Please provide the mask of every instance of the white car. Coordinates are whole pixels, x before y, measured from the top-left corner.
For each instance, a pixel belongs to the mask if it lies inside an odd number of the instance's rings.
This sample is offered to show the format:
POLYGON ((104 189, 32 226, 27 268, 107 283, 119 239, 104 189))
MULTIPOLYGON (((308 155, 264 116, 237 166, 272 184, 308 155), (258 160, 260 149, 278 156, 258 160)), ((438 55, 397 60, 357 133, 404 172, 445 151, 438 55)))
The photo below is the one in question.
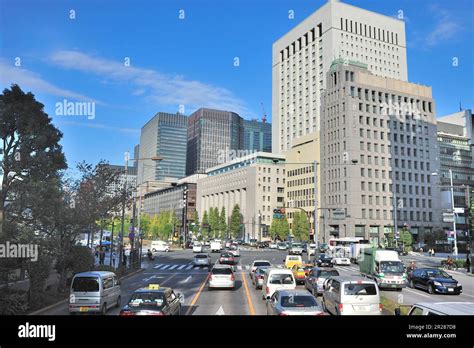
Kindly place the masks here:
POLYGON ((203 252, 203 248, 202 244, 198 243, 194 243, 193 246, 193 253, 201 253, 203 252))
POLYGON ((165 252, 169 252, 169 248, 170 250, 168 243, 167 243, 163 241, 152 241, 150 248, 152 252, 158 251, 165 252))
POLYGON ((240 257, 240 252, 238 246, 235 245, 231 245, 228 251, 229 252, 233 254, 235 258, 236 257, 240 257))
POLYGON ((272 249, 276 249, 278 248, 278 244, 273 242, 269 244, 269 248, 272 249))
POLYGON ((308 251, 307 249, 308 255, 309 256, 314 256, 316 252, 316 244, 312 243, 308 245, 308 251))
POLYGON ((271 298, 274 292, 278 289, 294 290, 296 287, 296 282, 293 273, 290 269, 278 268, 268 268, 265 272, 262 287, 262 298, 265 300, 271 298))
POLYGON ((333 265, 347 265, 347 266, 351 265, 350 259, 346 257, 342 257, 336 256, 337 257, 333 257, 332 261, 333 265))
POLYGON ((209 290, 216 288, 227 288, 234 289, 235 285, 235 278, 232 266, 228 265, 220 264, 215 264, 211 270, 209 276, 209 290))

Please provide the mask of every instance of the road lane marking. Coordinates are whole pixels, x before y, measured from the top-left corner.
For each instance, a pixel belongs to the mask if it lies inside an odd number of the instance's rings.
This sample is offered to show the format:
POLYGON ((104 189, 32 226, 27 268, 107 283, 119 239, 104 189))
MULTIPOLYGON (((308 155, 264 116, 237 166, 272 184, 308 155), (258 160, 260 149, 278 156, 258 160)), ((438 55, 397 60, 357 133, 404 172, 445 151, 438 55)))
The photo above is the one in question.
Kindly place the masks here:
POLYGON ((185 268, 188 270, 194 267, 192 264, 188 266, 185 268))
POLYGON ((163 266, 163 264, 159 264, 153 267, 155 268, 156 269, 157 269, 163 266))
POLYGON ((431 298, 432 298, 431 296, 424 294, 420 292, 414 290, 410 288, 405 288, 405 290, 414 294, 416 294, 424 297, 431 298))
POLYGON ((225 314, 224 310, 222 306, 221 305, 215 314, 216 315, 225 315, 225 314))
POLYGON ((180 270, 184 268, 185 267, 187 266, 185 265, 180 265, 182 266, 178 267, 178 270, 180 270))
POLYGON ((190 304, 188 309, 185 314, 188 315, 190 314, 193 307, 199 298, 201 293, 204 288, 204 287, 208 280, 208 279, 207 275, 205 279, 203 282, 194 297, 190 304))
POLYGON ((253 304, 251 299, 250 294, 245 277, 244 273, 242 271, 241 274, 245 291, 247 301, 249 309, 250 315, 255 315, 255 312, 253 304))
POLYGON ((172 270, 179 266, 180 265, 173 265, 167 270, 172 270))
POLYGON ((168 265, 163 265, 165 266, 159 269, 164 270, 166 269, 170 266, 172 265, 166 264, 168 265))

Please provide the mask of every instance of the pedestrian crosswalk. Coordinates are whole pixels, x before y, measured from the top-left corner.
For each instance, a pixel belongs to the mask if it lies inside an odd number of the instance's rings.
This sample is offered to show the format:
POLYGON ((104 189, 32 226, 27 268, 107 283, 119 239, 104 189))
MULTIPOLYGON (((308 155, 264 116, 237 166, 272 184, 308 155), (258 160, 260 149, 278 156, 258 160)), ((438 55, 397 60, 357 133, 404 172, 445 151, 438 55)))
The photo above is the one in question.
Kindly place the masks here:
POLYGON ((199 270, 208 271, 206 267, 194 266, 196 265, 190 264, 158 264, 153 267, 153 268, 158 270, 175 271, 180 271, 199 270))
POLYGON ((358 265, 352 265, 348 266, 332 266, 339 271, 349 273, 355 273, 359 274, 360 273, 360 269, 359 269, 358 265))

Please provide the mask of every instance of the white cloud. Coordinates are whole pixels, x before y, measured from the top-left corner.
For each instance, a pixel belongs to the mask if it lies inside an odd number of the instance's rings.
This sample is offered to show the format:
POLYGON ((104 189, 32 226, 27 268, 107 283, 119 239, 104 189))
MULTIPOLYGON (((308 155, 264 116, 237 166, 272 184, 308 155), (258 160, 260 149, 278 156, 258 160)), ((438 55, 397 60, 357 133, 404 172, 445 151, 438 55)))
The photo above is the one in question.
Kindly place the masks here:
POLYGON ((108 81, 123 84, 129 84, 133 89, 131 95, 141 95, 148 101, 162 105, 173 106, 177 109, 179 105, 184 105, 187 111, 203 107, 215 108, 239 113, 243 117, 248 118, 254 115, 248 109, 244 102, 227 89, 198 81, 194 80, 189 80, 179 75, 164 74, 154 70, 133 66, 133 59, 130 66, 125 66, 123 62, 96 57, 77 51, 59 51, 52 54, 50 58, 53 64, 68 69, 76 70, 87 73, 92 73, 108 81))
POLYGON ((39 75, 31 71, 21 67, 17 67, 12 64, 7 63, 6 59, 0 59, 0 84, 5 87, 8 87, 12 84, 17 84, 25 91, 31 91, 35 94, 42 93, 64 98, 71 98, 82 101, 90 101, 99 104, 104 104, 92 98, 75 92, 70 90, 64 89, 54 85, 46 81, 39 75))
POLYGON ((436 24, 433 30, 426 36, 425 43, 428 47, 432 47, 449 40, 453 38, 463 29, 458 20, 454 17, 446 10, 442 9, 438 6, 434 5, 430 7, 431 12, 435 12, 437 20, 436 24))

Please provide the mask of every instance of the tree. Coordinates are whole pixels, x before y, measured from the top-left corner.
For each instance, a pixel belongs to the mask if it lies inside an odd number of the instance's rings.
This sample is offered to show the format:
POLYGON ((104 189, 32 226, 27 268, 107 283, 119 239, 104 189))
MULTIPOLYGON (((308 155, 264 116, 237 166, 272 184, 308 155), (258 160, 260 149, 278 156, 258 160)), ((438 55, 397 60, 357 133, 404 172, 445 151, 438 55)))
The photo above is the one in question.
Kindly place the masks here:
POLYGON ((239 235, 241 227, 241 217, 240 208, 238 204, 236 204, 233 208, 231 215, 229 229, 230 237, 233 239, 237 237, 239 235))
POLYGON ((400 238, 399 243, 404 246, 405 251, 410 251, 412 250, 412 246, 413 240, 411 233, 406 229, 403 229, 400 233, 400 238))
POLYGON ((209 238, 210 237, 209 230, 209 222, 208 213, 206 209, 203 214, 202 222, 201 227, 203 236, 205 236, 205 238, 209 238))
POLYGON ((211 207, 209 211, 209 222, 211 234, 213 238, 216 238, 218 233, 219 227, 219 213, 217 208, 211 207))
MULTIPOLYGON (((27 208, 29 213, 33 211, 38 207, 32 204, 32 198, 42 198, 41 193, 50 190, 50 185, 56 186, 60 171, 67 168, 66 160, 59 142, 63 134, 51 123, 51 119, 43 110, 44 105, 37 101, 32 93, 24 93, 18 85, 13 84, 10 90, 6 88, 0 96, 0 150, 2 181, 2 186, 0 192, 0 236, 9 231, 11 232, 10 239, 15 232, 15 224, 20 223, 27 208)), ((48 204, 47 200, 41 200, 41 205, 48 204)))
POLYGON ((225 207, 222 207, 221 212, 219 218, 219 224, 220 238, 225 238, 227 230, 227 226, 226 215, 225 207))
POLYGON ((273 218, 272 221, 270 228, 270 235, 273 240, 279 239, 280 240, 284 240, 288 237, 289 233, 289 225, 286 216, 282 217, 284 218, 273 218))
POLYGON ((196 238, 199 231, 199 218, 197 210, 193 211, 192 222, 189 223, 188 230, 193 233, 194 238, 195 236, 196 238))
POLYGON ((306 241, 309 240, 309 235, 310 225, 307 216, 304 212, 300 211, 299 211, 294 214, 294 215, 292 227, 292 233, 296 240, 302 241, 306 241))

